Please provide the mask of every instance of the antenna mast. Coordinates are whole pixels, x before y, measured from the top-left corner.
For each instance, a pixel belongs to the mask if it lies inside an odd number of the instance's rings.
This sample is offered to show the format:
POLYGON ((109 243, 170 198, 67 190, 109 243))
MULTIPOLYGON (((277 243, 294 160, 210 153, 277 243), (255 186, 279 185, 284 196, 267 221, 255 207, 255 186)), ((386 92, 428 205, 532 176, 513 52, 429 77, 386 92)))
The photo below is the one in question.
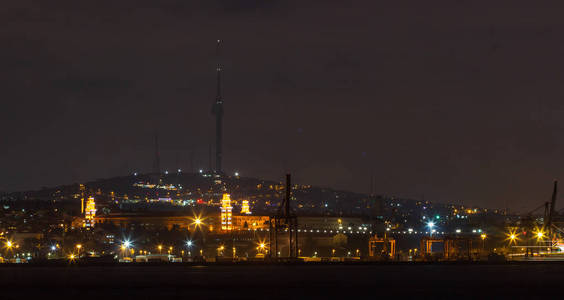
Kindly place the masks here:
POLYGON ((217 65, 216 69, 217 73, 217 82, 216 99, 214 104, 212 108, 212 113, 216 118, 216 160, 215 173, 222 173, 222 143, 223 129, 222 131, 223 123, 223 99, 221 93, 221 77, 222 67, 219 60, 221 44, 221 40, 217 40, 216 52, 217 58, 217 65))

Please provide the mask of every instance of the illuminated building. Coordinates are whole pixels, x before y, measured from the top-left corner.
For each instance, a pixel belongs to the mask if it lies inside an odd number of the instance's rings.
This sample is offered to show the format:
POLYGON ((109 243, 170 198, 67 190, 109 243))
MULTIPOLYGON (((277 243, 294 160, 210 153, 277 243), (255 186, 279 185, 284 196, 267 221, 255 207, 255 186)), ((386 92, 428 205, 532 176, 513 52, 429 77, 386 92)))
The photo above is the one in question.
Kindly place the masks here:
POLYGON ((232 209, 230 195, 226 193, 224 193, 221 202, 221 226, 222 230, 224 230, 228 231, 232 230, 232 209))
POLYGON ((85 186, 82 184, 80 184, 79 188, 81 196, 81 213, 84 213, 84 202, 85 186))
POLYGON ((243 200, 242 203, 241 214, 251 214, 251 212, 249 206, 249 201, 247 200, 243 200))
POLYGON ((85 217, 84 222, 84 227, 91 228, 92 226, 93 228, 95 223, 94 220, 96 214, 96 210, 94 198, 93 197, 89 197, 84 210, 85 217))
POLYGON ((232 217, 232 226, 233 230, 257 230, 264 229, 264 230, 268 229, 268 225, 270 220, 269 216, 251 215, 236 215, 232 217))

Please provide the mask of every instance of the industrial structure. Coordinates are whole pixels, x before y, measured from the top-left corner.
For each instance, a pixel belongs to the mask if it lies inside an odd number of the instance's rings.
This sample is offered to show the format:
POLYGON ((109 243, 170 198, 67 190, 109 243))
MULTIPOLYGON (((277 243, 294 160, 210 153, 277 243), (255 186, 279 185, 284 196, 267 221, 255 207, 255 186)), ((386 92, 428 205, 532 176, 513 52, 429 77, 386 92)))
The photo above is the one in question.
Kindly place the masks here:
POLYGON ((217 66, 216 70, 217 74, 217 85, 216 98, 212 108, 212 114, 215 115, 216 121, 216 142, 215 173, 222 173, 222 147, 223 125, 223 99, 221 93, 221 78, 222 66, 219 61, 221 42, 221 40, 217 40, 217 66))
POLYGON ((432 246, 437 243, 444 245, 442 254, 444 260, 450 260, 454 259, 458 260, 463 259, 472 260, 473 247, 472 244, 473 238, 464 236, 444 236, 442 237, 423 237, 420 241, 420 252, 425 258, 429 259, 433 255, 432 246))
POLYGON ((282 253, 278 251, 280 250, 282 236, 288 235, 288 244, 287 246, 288 250, 286 258, 291 259, 295 259, 299 256, 298 243, 298 218, 295 213, 292 212, 290 208, 291 192, 292 191, 291 178, 291 174, 286 174, 286 190, 285 197, 282 201, 278 210, 277 214, 270 218, 269 234, 270 242, 270 250, 269 252, 271 257, 281 258, 282 253))
POLYGON ((383 237, 374 236, 369 239, 369 257, 375 257, 380 256, 386 259, 395 257, 396 247, 396 240, 393 238, 389 238, 385 233, 383 237))
POLYGON ((515 252, 525 251, 524 256, 525 258, 537 255, 556 253, 562 251, 562 236, 564 230, 558 226, 559 222, 555 220, 557 213, 555 212, 556 200, 558 192, 558 185, 556 180, 554 180, 551 199, 534 209, 524 216, 516 223, 509 227, 508 239, 511 247, 511 256, 519 256, 515 252), (533 217, 533 214, 544 208, 544 214, 540 217, 533 217))

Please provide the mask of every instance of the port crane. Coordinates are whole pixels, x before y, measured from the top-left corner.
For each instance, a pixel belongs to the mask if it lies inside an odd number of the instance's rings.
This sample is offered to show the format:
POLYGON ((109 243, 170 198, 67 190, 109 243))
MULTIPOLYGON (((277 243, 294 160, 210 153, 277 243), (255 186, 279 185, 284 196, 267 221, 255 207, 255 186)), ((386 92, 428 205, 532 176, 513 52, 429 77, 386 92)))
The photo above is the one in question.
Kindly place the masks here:
POLYGON ((537 207, 526 214, 521 221, 520 227, 515 226, 512 228, 510 236, 510 242, 515 242, 514 248, 526 248, 525 256, 533 255, 534 248, 540 252, 541 249, 547 249, 552 252, 554 250, 562 249, 561 237, 564 233, 564 230, 558 226, 558 222, 555 221, 560 214, 555 211, 556 203, 558 192, 558 183, 556 179, 554 182, 552 194, 550 200, 537 207), (522 228, 523 239, 525 243, 524 245, 516 245, 516 233, 518 227, 522 228), (542 221, 533 216, 544 208, 544 212, 542 221))

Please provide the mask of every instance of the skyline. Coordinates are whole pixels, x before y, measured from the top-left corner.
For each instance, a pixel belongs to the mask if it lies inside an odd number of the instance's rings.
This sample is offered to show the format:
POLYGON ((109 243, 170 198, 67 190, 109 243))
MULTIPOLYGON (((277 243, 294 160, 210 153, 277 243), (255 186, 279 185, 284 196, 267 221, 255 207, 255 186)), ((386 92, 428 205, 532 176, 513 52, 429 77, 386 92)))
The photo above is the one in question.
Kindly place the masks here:
POLYGON ((31 1, 8 1, 2 17, 6 24, 0 35, 8 44, 0 56, 5 104, 0 114, 2 136, 0 190, 27 190, 151 170, 154 155, 153 132, 159 131, 162 171, 188 167, 192 150, 199 167, 207 168, 209 145, 214 143, 214 121, 208 111, 215 98, 215 40, 223 40, 223 92, 229 101, 225 103, 224 170, 252 177, 280 180, 288 169, 298 182, 365 193, 369 192, 371 173, 375 175, 374 190, 378 194, 500 208, 506 204, 513 210, 525 211, 550 198, 552 179, 563 179, 562 137, 562 60, 560 56, 564 43, 559 37, 564 28, 556 7, 542 4, 530 8, 525 1, 489 3, 443 2, 445 6, 431 7, 413 1, 406 4, 367 4, 352 7, 336 2, 273 2, 266 4, 256 1, 187 3, 170 0, 155 4, 130 1, 92 5, 70 1, 61 6, 43 2, 38 9, 31 1))

